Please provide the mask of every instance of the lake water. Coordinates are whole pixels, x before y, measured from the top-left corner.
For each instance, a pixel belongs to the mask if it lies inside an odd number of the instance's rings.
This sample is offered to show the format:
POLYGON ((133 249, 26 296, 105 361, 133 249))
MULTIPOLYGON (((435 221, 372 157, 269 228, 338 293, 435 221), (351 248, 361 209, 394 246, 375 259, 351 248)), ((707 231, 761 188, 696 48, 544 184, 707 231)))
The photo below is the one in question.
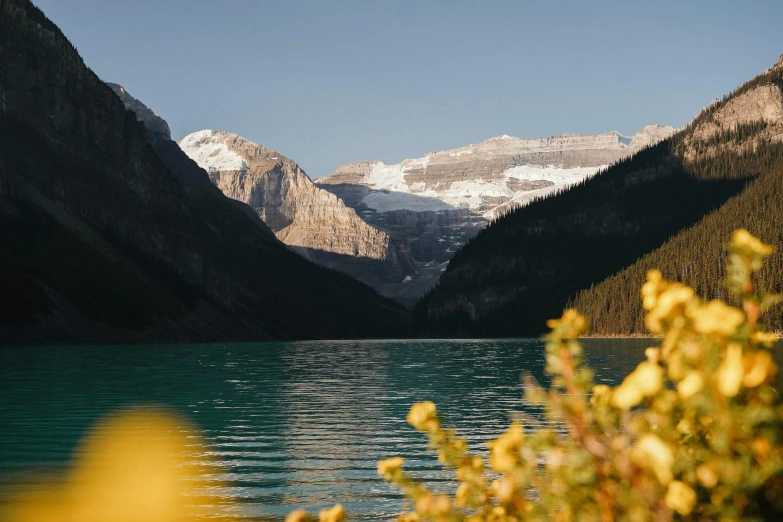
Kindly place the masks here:
MULTIPOLYGON (((402 507, 401 497, 376 475, 376 460, 398 455, 406 457, 406 468, 418 477, 429 479, 444 491, 453 491, 449 478, 426 447, 426 438, 404 422, 411 403, 434 400, 447 425, 456 426, 474 449, 485 452, 485 442, 500 435, 514 411, 522 411, 520 373, 527 370, 543 381, 543 342, 531 339, 510 340, 298 342, 294 343, 18 348, 0 348, 0 487, 9 487, 29 470, 65 468, 80 438, 104 415, 122 406, 145 404, 163 405, 186 415, 200 426, 222 471, 216 477, 230 484, 221 493, 236 500, 242 513, 250 518, 279 519, 299 507, 314 511, 341 502, 354 520, 391 519, 402 507)), ((643 339, 593 339, 586 341, 586 357, 599 382, 616 383, 644 358, 643 349, 657 342, 643 339)))

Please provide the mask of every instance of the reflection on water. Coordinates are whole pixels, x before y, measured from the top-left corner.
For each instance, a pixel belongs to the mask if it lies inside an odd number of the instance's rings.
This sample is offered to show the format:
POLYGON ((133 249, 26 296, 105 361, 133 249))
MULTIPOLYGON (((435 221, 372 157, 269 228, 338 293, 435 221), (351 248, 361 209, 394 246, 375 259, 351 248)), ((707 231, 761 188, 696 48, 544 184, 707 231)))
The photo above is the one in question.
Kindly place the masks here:
MULTIPOLYGON (((210 449, 190 452, 190 465, 198 464, 211 492, 234 504, 242 516, 278 519, 298 507, 314 512, 340 501, 354 520, 388 519, 401 510, 401 497, 376 475, 376 461, 396 454, 406 458, 406 468, 446 490, 449 478, 426 448, 426 440, 404 422, 412 403, 429 399, 436 403, 447 425, 456 425, 475 450, 484 451, 484 443, 500 434, 514 413, 522 411, 520 373, 527 370, 543 382, 543 343, 537 340, 481 340, 471 341, 320 342, 216 345, 12 348, 0 348, 0 489, 12 490, 30 477, 31 470, 42 472, 64 469, 83 434, 107 413, 129 405, 158 404, 185 415, 199 426, 210 449)), ((634 368, 651 342, 640 338, 586 341, 586 358, 600 382, 614 383, 634 368)), ((132 454, 121 445, 114 452, 132 454)))

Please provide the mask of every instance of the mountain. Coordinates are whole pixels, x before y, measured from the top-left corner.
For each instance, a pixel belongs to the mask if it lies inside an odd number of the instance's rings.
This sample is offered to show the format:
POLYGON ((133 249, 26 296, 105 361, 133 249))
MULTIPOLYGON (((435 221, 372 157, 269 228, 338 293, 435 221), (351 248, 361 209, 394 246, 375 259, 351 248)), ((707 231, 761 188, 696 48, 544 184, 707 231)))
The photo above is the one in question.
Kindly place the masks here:
POLYGON ((609 165, 673 134, 675 128, 652 125, 644 128, 631 138, 612 131, 599 135, 565 135, 535 140, 525 140, 505 135, 464 147, 426 154, 424 158, 408 159, 396 165, 365 161, 343 165, 333 174, 315 180, 318 186, 336 195, 369 223, 386 231, 399 242, 410 244, 414 269, 409 279, 392 296, 414 301, 434 286, 456 252, 492 220, 516 207, 555 193, 587 178, 609 165))
POLYGON ((228 197, 247 203, 281 240, 309 259, 322 265, 338 269, 372 285, 381 291, 389 284, 399 283, 412 272, 412 262, 407 241, 397 242, 385 232, 367 223, 333 194, 316 186, 296 163, 274 151, 228 132, 204 130, 191 134, 180 140, 179 145, 186 155, 208 172, 210 180, 228 197))
MULTIPOLYGON (((693 160, 706 157, 716 171, 736 169, 759 173, 751 184, 741 193, 691 227, 676 235, 629 266, 588 289, 580 291, 570 303, 588 315, 593 335, 620 334, 625 336, 646 332, 638 290, 645 280, 647 271, 654 268, 661 269, 665 277, 683 281, 694 287, 700 295, 728 299, 722 281, 726 274, 718 260, 723 258, 723 246, 733 230, 740 227, 748 229, 768 243, 777 245, 777 249, 755 281, 762 290, 773 293, 783 293, 783 55, 775 66, 739 89, 734 95, 711 107, 697 118, 690 126, 691 135, 683 139, 680 150, 683 157, 693 160), (735 165, 721 164, 720 157, 731 160, 735 165)), ((772 331, 783 332, 783 314, 777 306, 765 318, 764 323, 772 331)))
POLYGON ((342 185, 356 185, 367 188, 360 201, 368 208, 380 213, 398 210, 433 211, 456 209, 469 209, 487 219, 495 218, 516 204, 525 203, 591 176, 599 169, 674 134, 674 127, 647 126, 631 138, 613 131, 598 135, 564 135, 535 140, 526 140, 505 135, 489 139, 475 145, 426 154, 424 158, 408 159, 396 165, 363 161, 340 166, 334 174, 318 179, 317 183, 323 187, 338 186, 331 189, 336 193, 350 188, 342 185))
MULTIPOLYGON (((721 297, 721 248, 734 228, 744 226, 767 242, 781 243, 783 134, 781 92, 783 69, 779 60, 776 66, 706 108, 682 131, 627 158, 558 194, 510 211, 491 224, 455 255, 437 287, 414 310, 414 330, 422 336, 534 336, 545 330, 545 320, 559 315, 569 301, 594 320, 598 333, 641 333, 638 290, 646 267, 663 266, 665 275, 682 280, 710 296, 721 297)), ((770 290, 779 290, 783 274, 779 252, 763 280, 770 290)), ((770 318, 779 325, 780 316, 770 318)))
POLYGON ((405 311, 353 278, 311 263, 282 244, 251 208, 224 196, 211 182, 207 173, 185 155, 161 125, 148 132, 142 122, 155 116, 138 107, 129 112, 120 97, 91 71, 59 29, 27 0, 0 1, 0 295, 0 340, 3 344, 150 341, 212 341, 278 339, 385 337, 406 334, 405 311))

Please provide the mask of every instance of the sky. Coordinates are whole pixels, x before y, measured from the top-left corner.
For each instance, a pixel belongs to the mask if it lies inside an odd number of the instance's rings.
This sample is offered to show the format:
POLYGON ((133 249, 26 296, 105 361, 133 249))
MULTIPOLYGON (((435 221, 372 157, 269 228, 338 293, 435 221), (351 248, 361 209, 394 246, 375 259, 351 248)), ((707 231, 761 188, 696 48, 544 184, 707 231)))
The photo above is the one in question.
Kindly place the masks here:
POLYGON ((341 164, 361 160, 379 160, 390 163, 507 134, 529 139, 569 133, 635 132, 647 124, 683 126, 704 106, 772 65, 783 52, 783 0, 546 0, 536 1, 386 0, 33 0, 70 38, 86 62, 103 80, 123 84, 129 92, 169 122, 174 140, 201 129, 227 130, 275 150, 297 162, 313 178, 332 173, 341 164))

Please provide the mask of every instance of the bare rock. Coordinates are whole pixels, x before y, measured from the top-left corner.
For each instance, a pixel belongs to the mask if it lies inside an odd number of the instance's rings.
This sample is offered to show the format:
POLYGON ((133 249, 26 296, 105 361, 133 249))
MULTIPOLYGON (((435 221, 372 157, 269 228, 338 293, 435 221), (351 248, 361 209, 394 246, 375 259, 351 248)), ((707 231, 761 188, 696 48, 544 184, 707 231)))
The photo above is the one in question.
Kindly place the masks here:
POLYGON ((699 140, 710 138, 722 130, 727 130, 735 127, 740 124, 745 124, 763 121, 773 124, 783 122, 783 95, 778 87, 774 85, 762 85, 731 99, 714 113, 710 119, 703 123, 694 131, 693 138, 699 140))
POLYGON ((229 132, 205 130, 188 135, 179 142, 181 149, 208 172, 210 179, 226 196, 249 204, 280 240, 316 262, 346 271, 371 284, 377 279, 401 281, 412 262, 405 259, 404 250, 384 231, 363 221, 355 210, 345 205, 337 196, 316 186, 296 163, 274 151, 229 132))
POLYGON ((115 92, 128 110, 133 111, 136 115, 136 119, 143 123, 152 141, 163 139, 167 141, 171 139, 169 126, 166 121, 158 116, 142 102, 130 95, 124 87, 118 84, 107 82, 106 84, 115 92))

